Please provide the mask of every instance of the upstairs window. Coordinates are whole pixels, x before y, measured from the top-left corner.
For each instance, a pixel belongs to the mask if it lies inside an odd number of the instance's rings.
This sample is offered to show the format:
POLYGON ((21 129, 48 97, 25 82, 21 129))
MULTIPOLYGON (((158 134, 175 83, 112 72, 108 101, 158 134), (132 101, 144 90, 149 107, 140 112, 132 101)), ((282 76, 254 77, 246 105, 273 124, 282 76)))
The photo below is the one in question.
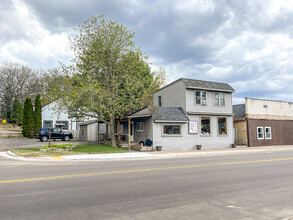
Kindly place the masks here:
POLYGON ((214 92, 214 100, 215 106, 225 106, 225 94, 222 92, 214 92))
POLYGON ((162 97, 160 96, 158 96, 158 106, 161 107, 162 105, 162 97))
POLYGON ((199 90, 195 91, 196 100, 196 104, 200 104, 205 105, 207 104, 207 93, 206 91, 202 91, 199 90))

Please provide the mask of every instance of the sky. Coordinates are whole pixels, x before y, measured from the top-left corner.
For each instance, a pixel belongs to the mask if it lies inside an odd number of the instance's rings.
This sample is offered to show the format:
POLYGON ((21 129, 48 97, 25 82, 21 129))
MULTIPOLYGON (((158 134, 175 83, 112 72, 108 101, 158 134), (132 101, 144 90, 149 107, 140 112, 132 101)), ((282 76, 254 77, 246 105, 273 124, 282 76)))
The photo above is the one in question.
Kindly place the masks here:
POLYGON ((38 69, 60 67, 60 63, 69 64, 74 52, 70 49, 69 40, 78 34, 73 29, 91 17, 101 15, 127 27, 130 31, 135 32, 135 43, 148 57, 153 69, 161 67, 165 68, 168 83, 180 78, 187 78, 228 83, 236 90, 233 96, 233 104, 243 103, 245 97, 260 98, 293 102, 293 1, 285 0, 244 0, 134 0, 4 0, 0 0, 0 62, 17 62, 38 69))

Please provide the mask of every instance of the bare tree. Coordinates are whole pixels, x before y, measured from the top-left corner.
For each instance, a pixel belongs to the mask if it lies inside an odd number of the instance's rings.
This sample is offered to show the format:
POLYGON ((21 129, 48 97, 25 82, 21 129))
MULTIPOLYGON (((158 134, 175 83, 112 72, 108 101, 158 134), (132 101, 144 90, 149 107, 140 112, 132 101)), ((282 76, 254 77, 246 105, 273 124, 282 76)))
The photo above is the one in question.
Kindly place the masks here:
POLYGON ((15 101, 19 101, 23 103, 26 97, 35 98, 37 94, 42 93, 43 86, 42 83, 42 79, 40 71, 36 71, 26 66, 21 65, 16 63, 9 62, 5 62, 0 68, 0 95, 1 111, 1 115, 4 116, 8 112, 10 112, 10 118, 12 115, 13 109, 13 105, 15 101))

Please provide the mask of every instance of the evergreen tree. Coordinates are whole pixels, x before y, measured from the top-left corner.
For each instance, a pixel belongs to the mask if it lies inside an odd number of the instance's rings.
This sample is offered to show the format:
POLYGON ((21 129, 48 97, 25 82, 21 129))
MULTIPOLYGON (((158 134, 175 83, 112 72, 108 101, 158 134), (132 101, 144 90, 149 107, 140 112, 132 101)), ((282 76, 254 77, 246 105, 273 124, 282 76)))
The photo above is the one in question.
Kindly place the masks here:
POLYGON ((13 106, 13 112, 11 122, 21 124, 23 119, 23 107, 20 101, 18 100, 16 100, 13 106))
POLYGON ((30 98, 26 98, 24 105, 23 112, 23 130, 22 132, 25 137, 33 137, 34 131, 34 125, 33 108, 32 103, 30 98))
POLYGON ((42 111, 40 95, 39 96, 39 93, 35 99, 35 103, 34 120, 34 133, 35 135, 42 126, 42 111))

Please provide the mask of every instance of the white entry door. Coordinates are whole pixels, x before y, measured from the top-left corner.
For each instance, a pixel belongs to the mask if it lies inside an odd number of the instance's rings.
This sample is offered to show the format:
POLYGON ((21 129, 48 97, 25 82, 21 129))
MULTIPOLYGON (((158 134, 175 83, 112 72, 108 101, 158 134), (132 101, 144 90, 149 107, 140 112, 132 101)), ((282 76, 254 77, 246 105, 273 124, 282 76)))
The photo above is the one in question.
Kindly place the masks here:
POLYGON ((131 121, 130 124, 130 141, 133 142, 134 142, 134 121, 131 121))

